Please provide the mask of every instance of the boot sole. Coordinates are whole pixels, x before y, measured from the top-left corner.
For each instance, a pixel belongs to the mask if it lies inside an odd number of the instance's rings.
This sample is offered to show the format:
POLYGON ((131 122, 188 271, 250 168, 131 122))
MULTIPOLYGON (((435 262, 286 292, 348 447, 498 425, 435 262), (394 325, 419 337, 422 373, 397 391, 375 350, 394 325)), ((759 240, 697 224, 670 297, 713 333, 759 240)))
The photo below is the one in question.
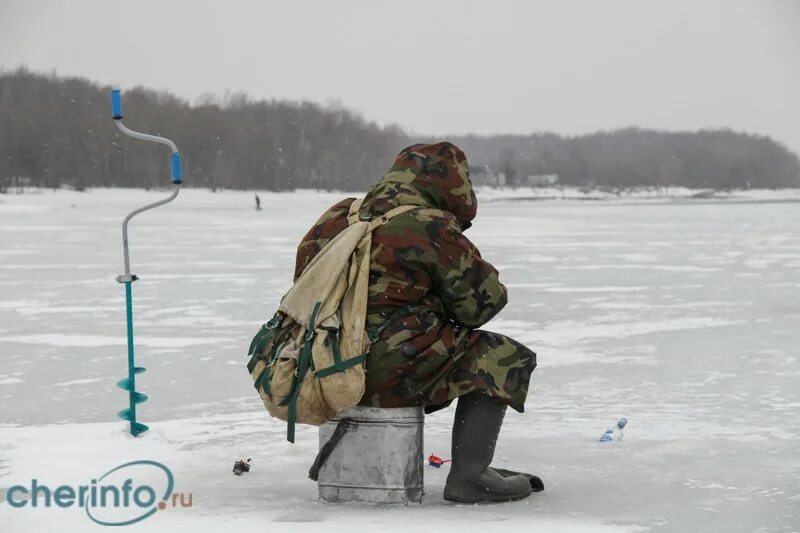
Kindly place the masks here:
POLYGON ((521 500, 530 496, 530 494, 518 495, 500 498, 483 496, 479 498, 465 498, 445 495, 444 500, 455 503, 473 504, 484 503, 503 503, 521 500))
POLYGON ((444 500, 456 503, 465 503, 469 504, 482 503, 501 503, 521 500, 528 497, 533 493, 530 491, 522 492, 510 495, 498 496, 490 493, 468 494, 461 494, 445 491, 443 496, 444 500))

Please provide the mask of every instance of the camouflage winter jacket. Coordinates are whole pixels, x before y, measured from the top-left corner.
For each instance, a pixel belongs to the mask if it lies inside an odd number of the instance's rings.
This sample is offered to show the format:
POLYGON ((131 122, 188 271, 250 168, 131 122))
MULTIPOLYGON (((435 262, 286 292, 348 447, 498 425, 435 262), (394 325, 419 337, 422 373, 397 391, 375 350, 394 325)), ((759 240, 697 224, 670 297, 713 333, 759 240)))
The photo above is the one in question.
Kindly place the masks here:
MULTIPOLYGON (((430 145, 415 145, 401 151, 390 171, 368 192, 359 213, 360 218, 367 220, 405 204, 420 207, 398 216, 373 232, 367 326, 374 342, 367 360, 367 392, 362 403, 384 407, 443 404, 459 394, 453 392, 454 373, 468 371, 471 362, 462 360, 475 339, 472 329, 479 327, 496 315, 507 303, 506 287, 499 281, 497 270, 482 258, 478 250, 462 233, 476 216, 477 202, 469 177, 468 163, 462 151, 449 142, 430 145)), ((298 248, 295 272, 295 280, 321 248, 347 226, 347 215, 353 197, 332 206, 307 233, 298 248)), ((473 351, 471 358, 481 357, 473 351)))

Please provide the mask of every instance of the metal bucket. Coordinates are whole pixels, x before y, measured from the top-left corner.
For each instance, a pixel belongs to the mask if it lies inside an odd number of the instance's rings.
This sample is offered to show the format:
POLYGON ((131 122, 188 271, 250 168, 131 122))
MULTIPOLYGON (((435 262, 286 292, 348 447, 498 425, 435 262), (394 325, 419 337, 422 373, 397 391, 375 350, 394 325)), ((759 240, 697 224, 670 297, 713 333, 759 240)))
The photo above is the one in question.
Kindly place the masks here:
POLYGON ((334 502, 357 501, 379 503, 398 503, 421 502, 423 493, 423 442, 424 414, 422 408, 393 408, 389 409, 355 406, 320 427, 319 435, 320 449, 328 441, 342 418, 350 418, 358 424, 355 428, 346 432, 319 471, 318 485, 320 498, 334 502))

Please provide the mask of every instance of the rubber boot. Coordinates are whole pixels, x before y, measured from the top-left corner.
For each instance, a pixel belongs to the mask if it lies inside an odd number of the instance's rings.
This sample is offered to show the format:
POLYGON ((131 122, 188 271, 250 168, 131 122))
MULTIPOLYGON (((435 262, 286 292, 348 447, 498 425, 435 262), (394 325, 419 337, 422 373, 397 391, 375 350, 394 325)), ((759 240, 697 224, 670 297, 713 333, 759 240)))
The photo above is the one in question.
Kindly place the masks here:
POLYGON ((502 502, 523 499, 532 493, 531 482, 521 474, 504 477, 489 467, 493 458, 496 442, 507 406, 480 392, 474 392, 459 398, 456 410, 452 436, 452 464, 444 490, 444 500, 465 503, 492 502, 502 502))

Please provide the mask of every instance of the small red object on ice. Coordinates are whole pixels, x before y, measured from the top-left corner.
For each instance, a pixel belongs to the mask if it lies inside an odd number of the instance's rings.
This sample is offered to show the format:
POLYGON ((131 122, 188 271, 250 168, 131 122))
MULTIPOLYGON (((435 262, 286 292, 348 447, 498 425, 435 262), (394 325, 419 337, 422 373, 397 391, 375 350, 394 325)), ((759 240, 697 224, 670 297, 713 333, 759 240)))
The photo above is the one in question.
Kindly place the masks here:
POLYGON ((431 454, 427 460, 428 465, 438 468, 440 468, 444 463, 452 461, 450 460, 445 460, 435 454, 431 454))

